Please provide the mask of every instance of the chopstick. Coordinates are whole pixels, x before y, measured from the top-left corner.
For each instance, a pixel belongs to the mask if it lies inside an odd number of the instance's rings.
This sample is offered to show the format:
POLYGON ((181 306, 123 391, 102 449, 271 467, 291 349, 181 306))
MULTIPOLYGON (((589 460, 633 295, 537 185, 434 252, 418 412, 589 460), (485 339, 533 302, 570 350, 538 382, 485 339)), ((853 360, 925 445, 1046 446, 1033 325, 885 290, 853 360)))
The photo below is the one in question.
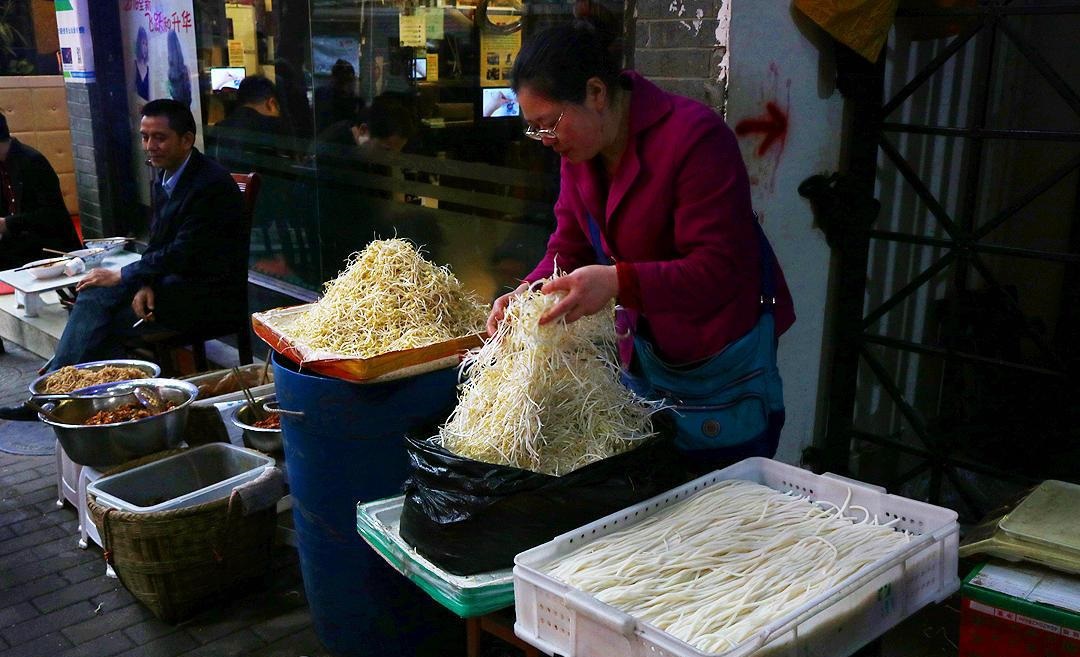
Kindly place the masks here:
POLYGON ((42 247, 42 251, 44 252, 62 255, 70 255, 68 252, 49 248, 42 247))
POLYGON ((16 272, 39 267, 51 265, 67 260, 72 259, 69 255, 68 257, 56 258, 44 262, 40 262, 33 264, 29 265, 25 265, 16 269, 12 270, 16 272))
POLYGON ((244 396, 252 410, 252 412, 256 420, 261 420, 265 417, 262 411, 258 406, 253 395, 244 381, 242 376, 238 367, 233 367, 232 371, 237 380, 240 384, 244 396))

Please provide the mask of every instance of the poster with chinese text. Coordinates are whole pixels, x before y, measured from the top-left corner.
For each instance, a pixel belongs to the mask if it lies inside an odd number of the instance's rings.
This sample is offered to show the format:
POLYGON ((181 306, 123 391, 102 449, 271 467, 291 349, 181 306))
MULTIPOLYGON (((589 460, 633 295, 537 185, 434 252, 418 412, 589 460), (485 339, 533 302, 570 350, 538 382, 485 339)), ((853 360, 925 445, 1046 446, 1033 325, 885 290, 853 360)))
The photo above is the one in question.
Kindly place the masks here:
POLYGON ((193 113, 197 130, 196 147, 202 148, 202 122, 194 18, 191 0, 119 0, 126 78, 133 130, 133 154, 142 203, 149 204, 150 167, 145 164, 145 156, 138 135, 142 107, 151 100, 162 98, 172 98, 188 106, 193 113))

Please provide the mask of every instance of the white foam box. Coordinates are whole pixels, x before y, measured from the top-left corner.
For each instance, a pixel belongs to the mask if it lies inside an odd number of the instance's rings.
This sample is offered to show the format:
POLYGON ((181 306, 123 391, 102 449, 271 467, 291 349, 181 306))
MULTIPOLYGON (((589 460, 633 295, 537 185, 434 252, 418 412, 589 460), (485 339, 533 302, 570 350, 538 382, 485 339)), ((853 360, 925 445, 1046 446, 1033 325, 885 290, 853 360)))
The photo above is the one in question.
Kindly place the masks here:
POLYGON ((769 459, 752 457, 562 535, 515 557, 514 581, 517 636, 546 653, 568 657, 699 657, 710 654, 738 657, 842 656, 851 654, 927 604, 942 601, 958 589, 958 525, 955 511, 886 493, 885 489, 831 474, 820 475, 769 459), (752 481, 782 492, 793 492, 814 501, 827 501, 841 506, 850 492, 850 504, 865 507, 882 522, 896 521, 894 528, 912 533, 912 540, 889 555, 764 627, 742 643, 721 653, 705 653, 651 625, 544 574, 546 565, 602 536, 625 529, 720 482, 732 479, 752 481))

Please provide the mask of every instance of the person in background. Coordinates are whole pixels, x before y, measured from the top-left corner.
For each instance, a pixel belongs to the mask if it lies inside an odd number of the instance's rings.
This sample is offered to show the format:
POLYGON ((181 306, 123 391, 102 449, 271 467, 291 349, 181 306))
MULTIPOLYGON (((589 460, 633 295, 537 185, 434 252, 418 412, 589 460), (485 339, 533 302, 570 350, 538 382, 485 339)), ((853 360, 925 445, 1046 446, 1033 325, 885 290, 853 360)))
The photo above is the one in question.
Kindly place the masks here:
POLYGON ((352 118, 362 106, 362 99, 359 95, 357 87, 358 80, 355 69, 352 64, 339 58, 332 67, 328 82, 315 90, 314 99, 316 130, 321 131, 338 122, 352 118))
POLYGON ((138 96, 142 99, 146 101, 150 100, 149 89, 149 52, 148 35, 144 27, 139 27, 136 40, 135 49, 135 89, 138 96))
POLYGON ((706 398, 710 413, 722 407, 736 413, 744 400, 733 401, 729 409, 712 392, 727 384, 756 386, 745 401, 759 404, 737 417, 730 432, 709 414, 694 427, 695 411, 675 417, 678 429, 675 441, 691 471, 707 471, 753 455, 772 456, 776 451, 784 416, 779 374, 775 364, 776 339, 794 323, 793 303, 784 278, 752 210, 749 179, 733 132, 713 110, 698 102, 666 92, 634 71, 620 71, 619 61, 594 25, 580 21, 543 30, 522 48, 512 69, 511 83, 527 126, 525 134, 561 155, 561 186, 554 212, 558 223, 543 258, 519 288, 495 300, 487 325, 494 335, 512 297, 534 282, 551 276, 556 264, 567 274, 542 286, 543 293, 563 296, 540 320, 541 324, 559 320, 568 322, 603 311, 613 299, 623 308, 616 319, 620 340, 620 355, 630 386, 652 397, 675 389, 681 398, 706 398), (727 361, 744 346, 751 369, 727 361))
MULTIPOLYGON (((250 233, 243 214, 241 193, 229 172, 194 148, 196 125, 191 112, 183 103, 168 98, 151 101, 143 107, 140 128, 143 148, 156 171, 151 195, 153 216, 147 247, 141 258, 117 271, 95 267, 77 285, 78 295, 54 355, 42 370, 49 373, 63 366, 122 356, 124 338, 140 332, 206 330, 219 324, 242 322, 248 313, 246 306, 247 262, 250 233), (132 326, 140 319, 145 320, 137 329, 132 326)), ((36 419, 26 406, 0 408, 0 419, 36 419)))
POLYGON ((16 268, 32 261, 48 257, 43 248, 64 251, 79 249, 81 245, 61 191, 58 176, 46 158, 39 152, 11 136, 6 117, 0 112, 0 269, 16 268))
POLYGON ((262 76, 248 76, 241 81, 237 93, 237 106, 228 117, 214 125, 217 136, 217 158, 223 165, 245 171, 255 168, 245 154, 276 155, 281 154, 276 145, 281 138, 289 136, 289 127, 282 118, 276 89, 272 81, 262 76))

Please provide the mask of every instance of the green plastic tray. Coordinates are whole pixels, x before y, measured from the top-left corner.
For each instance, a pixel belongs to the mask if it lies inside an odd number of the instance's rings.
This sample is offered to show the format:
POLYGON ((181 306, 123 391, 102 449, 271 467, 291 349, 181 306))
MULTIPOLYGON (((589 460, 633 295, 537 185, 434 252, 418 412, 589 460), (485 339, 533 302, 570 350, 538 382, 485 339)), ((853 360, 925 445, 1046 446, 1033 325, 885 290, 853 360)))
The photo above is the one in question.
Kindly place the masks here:
POLYGON ((357 504, 357 529, 360 536, 396 570, 416 584, 436 601, 462 618, 476 617, 513 605, 514 600, 512 568, 469 576, 454 575, 443 570, 420 555, 400 537, 399 526, 404 496, 357 504))

